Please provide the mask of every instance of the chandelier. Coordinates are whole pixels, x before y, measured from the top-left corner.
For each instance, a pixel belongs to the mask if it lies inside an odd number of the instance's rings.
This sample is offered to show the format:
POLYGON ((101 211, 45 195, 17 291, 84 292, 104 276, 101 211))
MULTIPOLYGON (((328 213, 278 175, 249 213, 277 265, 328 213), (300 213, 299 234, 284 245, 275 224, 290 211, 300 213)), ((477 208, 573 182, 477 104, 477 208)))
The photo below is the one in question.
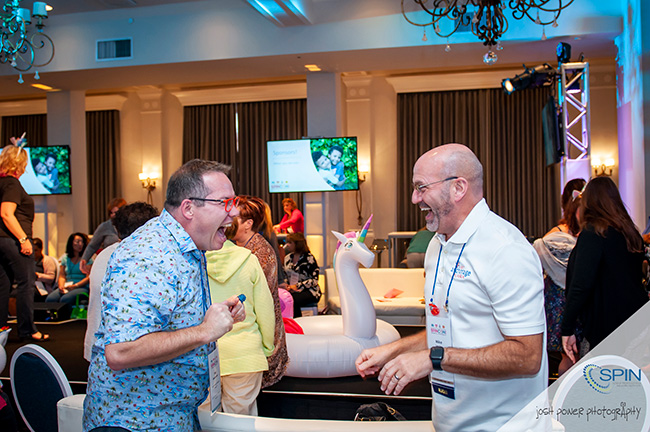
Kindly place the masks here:
MULTIPOLYGON (((402 15, 410 24, 424 28, 424 34, 423 41, 426 41, 426 27, 431 26, 436 34, 443 38, 448 38, 458 30, 468 28, 489 48, 483 59, 486 64, 494 64, 498 59, 492 49, 496 44, 496 49, 501 49, 499 40, 508 29, 508 24, 505 13, 507 6, 512 10, 512 15, 515 19, 520 20, 526 17, 536 24, 544 26, 549 25, 557 27, 557 20, 563 10, 571 4, 574 0, 427 0, 401 0, 402 15), (408 17, 405 8, 405 3, 411 1, 421 8, 428 16, 424 22, 416 22, 408 17), (444 18, 450 21, 441 27, 440 22, 444 18)), ((542 34, 542 40, 546 39, 544 28, 542 34)), ((445 51, 451 50, 448 43, 445 51)))
MULTIPOLYGON (((33 11, 19 6, 21 0, 4 0, 4 5, 0 14, 0 63, 8 63, 19 72, 18 83, 24 83, 22 73, 28 71, 33 67, 36 68, 44 66, 50 63, 54 55, 54 44, 50 37, 43 32, 44 25, 43 20, 47 18, 47 10, 49 6, 43 2, 33 2, 33 11), (31 25, 33 19, 35 23, 33 28, 31 25)), ((38 72, 35 68, 35 79, 40 79, 38 72)))

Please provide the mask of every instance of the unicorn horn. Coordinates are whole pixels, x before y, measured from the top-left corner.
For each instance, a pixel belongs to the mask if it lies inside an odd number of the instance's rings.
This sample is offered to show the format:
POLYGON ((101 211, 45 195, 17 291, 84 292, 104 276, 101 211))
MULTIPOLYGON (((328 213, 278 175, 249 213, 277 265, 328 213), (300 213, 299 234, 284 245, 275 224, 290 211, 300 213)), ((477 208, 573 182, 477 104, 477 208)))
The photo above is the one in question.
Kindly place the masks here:
POLYGON ((22 136, 19 138, 12 137, 10 138, 10 142, 14 145, 21 148, 26 144, 26 142, 25 138, 26 132, 24 132, 22 136))
POLYGON ((363 243, 365 240, 369 227, 373 217, 372 213, 369 218, 365 224, 358 239, 359 242, 363 243))

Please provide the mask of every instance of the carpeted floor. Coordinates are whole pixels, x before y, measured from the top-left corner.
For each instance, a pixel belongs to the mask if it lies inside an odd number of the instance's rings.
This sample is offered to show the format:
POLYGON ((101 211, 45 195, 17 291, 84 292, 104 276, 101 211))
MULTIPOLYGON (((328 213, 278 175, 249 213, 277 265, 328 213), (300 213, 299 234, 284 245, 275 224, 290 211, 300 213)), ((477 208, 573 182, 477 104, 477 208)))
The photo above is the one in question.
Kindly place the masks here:
POLYGON ((31 343, 38 344, 47 350, 57 361, 64 371, 74 393, 85 393, 88 369, 88 364, 83 357, 83 342, 86 326, 86 320, 71 320, 62 322, 36 322, 38 330, 50 335, 50 339, 42 342, 26 341, 20 341, 17 334, 15 321, 9 323, 11 330, 5 349, 7 354, 7 364, 4 370, 0 372, 0 378, 3 391, 8 394, 12 401, 20 432, 29 432, 28 428, 23 423, 13 399, 10 382, 10 361, 15 351, 23 345, 31 343))
POLYGON ((34 343, 39 345, 46 349, 57 361, 61 366, 70 382, 75 383, 87 383, 88 363, 83 357, 83 343, 86 327, 86 320, 69 320, 64 322, 48 323, 37 322, 37 326, 39 331, 50 335, 50 339, 42 342, 36 342, 28 340, 20 341, 17 334, 15 323, 9 324, 12 329, 7 343, 5 347, 7 354, 7 367, 0 374, 0 378, 9 378, 9 360, 13 354, 19 347, 29 343, 34 343))

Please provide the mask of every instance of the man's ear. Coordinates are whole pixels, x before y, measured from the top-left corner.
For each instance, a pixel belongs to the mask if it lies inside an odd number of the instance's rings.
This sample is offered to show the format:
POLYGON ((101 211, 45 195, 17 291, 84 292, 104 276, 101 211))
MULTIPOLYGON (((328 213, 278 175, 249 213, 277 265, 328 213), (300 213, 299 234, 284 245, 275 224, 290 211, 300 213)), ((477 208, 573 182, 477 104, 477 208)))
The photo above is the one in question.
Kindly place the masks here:
POLYGON ((187 199, 183 201, 179 207, 180 212, 185 219, 189 220, 193 219, 194 211, 194 206, 192 201, 188 199, 187 199))
POLYGON ((452 192, 452 197, 453 201, 458 202, 460 201, 468 194, 470 186, 468 180, 462 177, 460 177, 453 181, 452 192))

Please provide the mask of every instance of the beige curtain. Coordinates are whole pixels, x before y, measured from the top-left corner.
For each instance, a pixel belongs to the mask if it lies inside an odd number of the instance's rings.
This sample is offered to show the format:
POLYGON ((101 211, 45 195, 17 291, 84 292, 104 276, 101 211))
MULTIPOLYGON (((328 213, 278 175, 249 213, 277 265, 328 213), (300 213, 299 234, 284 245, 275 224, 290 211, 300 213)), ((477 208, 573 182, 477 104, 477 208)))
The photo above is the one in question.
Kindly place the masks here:
POLYGON ((19 137, 26 131, 27 146, 47 146, 47 119, 46 114, 40 114, 36 115, 2 116, 0 140, 0 148, 10 144, 9 138, 13 137, 19 137))
POLYGON ((119 111, 114 110, 106 111, 92 111, 86 113, 87 172, 88 184, 89 233, 93 232, 101 222, 106 221, 108 217, 106 206, 111 199, 121 196, 120 157, 120 128, 119 111))
POLYGON ((419 156, 431 148, 447 143, 455 142, 465 144, 474 151, 483 164, 485 175, 485 197, 492 210, 518 227, 526 236, 533 237, 541 236, 556 223, 560 216, 559 201, 560 190, 557 166, 546 167, 542 134, 542 109, 547 100, 550 88, 539 88, 506 95, 501 89, 489 89, 458 91, 398 94, 398 159, 397 163, 398 183, 398 230, 416 230, 424 226, 424 218, 411 201, 411 181, 413 165, 419 156))

